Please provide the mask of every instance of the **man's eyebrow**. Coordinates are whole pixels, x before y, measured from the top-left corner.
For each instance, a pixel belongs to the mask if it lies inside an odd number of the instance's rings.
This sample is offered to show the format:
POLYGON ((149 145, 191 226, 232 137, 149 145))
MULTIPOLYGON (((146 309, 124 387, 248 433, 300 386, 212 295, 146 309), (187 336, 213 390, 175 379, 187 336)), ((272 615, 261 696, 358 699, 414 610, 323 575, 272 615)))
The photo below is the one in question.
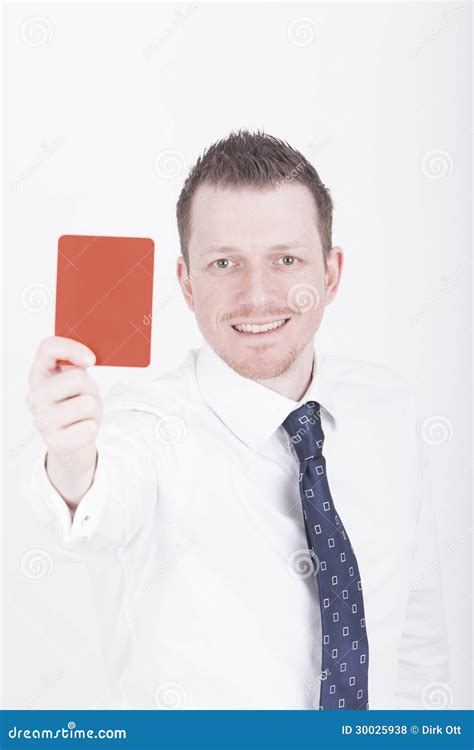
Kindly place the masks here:
MULTIPOLYGON (((215 253, 236 252, 240 252, 239 248, 231 246, 212 246, 206 251, 201 255, 204 257, 215 253)), ((294 242, 280 243, 269 247, 268 250, 271 251, 278 251, 294 249, 294 248, 301 247, 301 248, 306 247, 301 242, 295 241, 294 242)))

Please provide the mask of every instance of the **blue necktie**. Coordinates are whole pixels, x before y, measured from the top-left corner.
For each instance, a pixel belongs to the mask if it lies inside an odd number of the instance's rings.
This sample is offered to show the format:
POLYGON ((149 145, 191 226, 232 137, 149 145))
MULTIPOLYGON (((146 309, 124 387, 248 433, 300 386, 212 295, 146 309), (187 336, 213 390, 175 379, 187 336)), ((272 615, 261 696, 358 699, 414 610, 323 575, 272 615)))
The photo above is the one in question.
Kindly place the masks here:
POLYGON ((366 629, 361 581, 356 558, 347 533, 337 513, 331 496, 326 473, 326 463, 323 454, 324 434, 322 429, 319 403, 309 401, 288 415, 283 425, 294 447, 300 463, 299 483, 307 541, 314 564, 314 573, 317 577, 321 614, 322 636, 322 659, 319 709, 354 709, 363 710, 368 708, 368 642, 366 629))

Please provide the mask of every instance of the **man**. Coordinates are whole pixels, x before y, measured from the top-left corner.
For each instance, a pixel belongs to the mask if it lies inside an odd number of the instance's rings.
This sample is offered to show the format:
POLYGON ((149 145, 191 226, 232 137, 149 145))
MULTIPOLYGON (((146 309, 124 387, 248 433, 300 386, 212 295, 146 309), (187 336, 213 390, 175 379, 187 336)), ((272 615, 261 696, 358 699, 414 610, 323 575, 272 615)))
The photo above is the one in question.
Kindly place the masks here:
POLYGON ((36 512, 50 524, 62 549, 91 561, 116 554, 123 580, 102 611, 106 642, 121 643, 121 668, 113 656, 124 708, 347 709, 422 707, 426 690, 447 678, 445 637, 432 509, 422 490, 422 466, 413 393, 407 383, 382 366, 322 354, 313 343, 326 307, 336 297, 343 267, 343 249, 332 245, 332 198, 312 165, 295 149, 268 134, 240 131, 208 148, 186 179, 176 210, 182 255, 177 262, 177 276, 188 307, 194 313, 205 342, 176 369, 153 381, 115 386, 103 414, 98 388, 86 368, 94 363, 93 353, 77 341, 52 337, 42 343, 31 369, 28 403, 41 428, 46 447, 31 482, 36 512), (56 363, 65 358, 75 366, 65 370, 56 363))

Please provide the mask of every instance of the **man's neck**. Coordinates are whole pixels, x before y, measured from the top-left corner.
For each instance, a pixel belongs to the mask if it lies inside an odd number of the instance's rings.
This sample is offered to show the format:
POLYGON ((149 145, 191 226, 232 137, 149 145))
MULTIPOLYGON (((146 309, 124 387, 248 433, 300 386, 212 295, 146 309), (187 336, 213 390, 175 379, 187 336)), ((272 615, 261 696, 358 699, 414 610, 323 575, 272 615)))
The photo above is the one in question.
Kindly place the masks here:
POLYGON ((284 396, 297 402, 304 396, 311 382, 313 375, 314 343, 312 339, 286 372, 276 377, 257 380, 255 381, 284 396))

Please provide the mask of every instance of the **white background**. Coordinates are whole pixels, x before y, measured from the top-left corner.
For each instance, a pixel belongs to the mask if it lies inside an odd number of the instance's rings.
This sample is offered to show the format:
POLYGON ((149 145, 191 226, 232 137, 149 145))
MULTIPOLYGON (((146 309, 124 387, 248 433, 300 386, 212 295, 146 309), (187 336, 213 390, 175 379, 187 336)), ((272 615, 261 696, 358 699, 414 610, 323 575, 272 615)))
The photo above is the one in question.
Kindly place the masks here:
POLYGON ((333 241, 345 250, 346 264, 339 296, 329 308, 317 338, 323 351, 384 363, 418 385, 421 424, 426 419, 431 439, 429 462, 435 494, 452 661, 449 701, 453 708, 470 708, 470 545, 471 397, 470 100, 471 10, 468 3, 422 4, 253 3, 235 4, 79 4, 15 3, 5 7, 4 161, 4 449, 2 657, 4 674, 1 705, 5 708, 107 707, 106 674, 99 650, 86 566, 57 560, 49 540, 33 522, 19 488, 41 446, 24 402, 27 372, 40 340, 53 333, 57 238, 62 234, 150 236, 156 244, 152 365, 146 370, 99 368, 93 372, 105 391, 115 380, 151 378, 180 362, 202 339, 174 278, 179 247, 174 208, 187 172, 203 148, 239 127, 261 128, 298 148, 310 159, 335 198, 333 241), (32 550, 47 551, 52 561, 43 575, 32 578, 22 572, 32 550), (170 149, 178 153, 163 162, 159 155, 170 149))

